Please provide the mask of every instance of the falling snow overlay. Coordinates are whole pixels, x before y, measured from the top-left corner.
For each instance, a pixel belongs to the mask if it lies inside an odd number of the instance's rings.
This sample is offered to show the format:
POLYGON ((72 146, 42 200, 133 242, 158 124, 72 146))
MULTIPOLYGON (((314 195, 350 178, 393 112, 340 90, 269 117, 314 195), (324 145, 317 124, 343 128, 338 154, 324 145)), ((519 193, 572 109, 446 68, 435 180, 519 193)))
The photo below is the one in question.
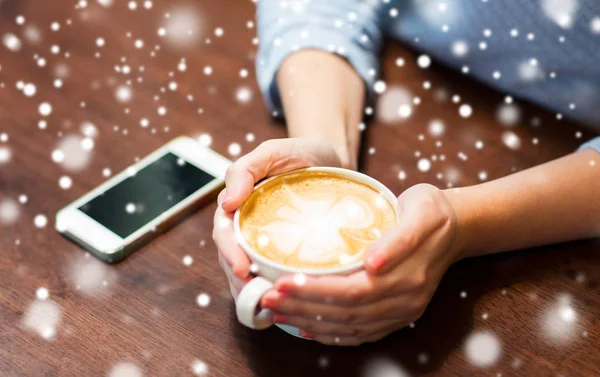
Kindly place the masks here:
MULTIPOLYGON (((55 0, 50 3, 30 0, 0 0, 0 334, 10 341, 0 348, 0 374, 23 376, 58 375, 120 377, 166 376, 347 375, 386 377, 465 375, 594 376, 598 336, 596 294, 600 268, 596 241, 583 241, 458 262, 445 274, 423 316, 403 322, 404 328, 374 343, 355 348, 327 346, 293 338, 276 328, 261 332, 245 329, 238 322, 226 275, 220 267, 213 230, 232 230, 232 218, 214 220, 216 198, 199 205, 189 217, 118 264, 107 264, 56 232, 56 211, 124 171, 127 177, 139 177, 139 169, 127 168, 176 136, 185 135, 235 162, 264 142, 292 135, 293 114, 285 112, 279 91, 282 62, 305 48, 333 55, 365 90, 364 103, 340 116, 332 75, 320 79, 328 98, 315 104, 320 93, 311 91, 300 128, 322 130, 346 120, 346 138, 361 138, 359 170, 378 179, 397 196, 416 184, 427 183, 462 195, 473 185, 492 187, 498 179, 581 149, 599 149, 600 111, 600 3, 595 0, 251 0, 55 0)), ((148 209, 133 197, 118 204, 118 210, 129 219, 148 209)), ((294 289, 312 288, 315 280, 304 272, 293 271, 289 277, 294 289)), ((331 320, 326 312, 309 313, 310 327, 326 326, 331 320)), ((591 152, 576 171, 597 171, 600 160, 591 152)), ((362 327, 347 326, 350 335, 332 334, 329 343, 344 343, 362 327)), ((534 183, 543 188, 560 184, 540 175, 534 183)), ((289 69, 316 74, 322 67, 308 65, 289 69)), ((268 268, 249 263, 249 274, 263 275, 268 268)), ((362 291, 346 289, 342 293, 353 297, 362 291)), ((359 319, 348 309, 343 319, 359 319)), ((176 166, 190 166, 183 157, 176 166)), ((297 89, 290 98, 303 96, 297 89)))

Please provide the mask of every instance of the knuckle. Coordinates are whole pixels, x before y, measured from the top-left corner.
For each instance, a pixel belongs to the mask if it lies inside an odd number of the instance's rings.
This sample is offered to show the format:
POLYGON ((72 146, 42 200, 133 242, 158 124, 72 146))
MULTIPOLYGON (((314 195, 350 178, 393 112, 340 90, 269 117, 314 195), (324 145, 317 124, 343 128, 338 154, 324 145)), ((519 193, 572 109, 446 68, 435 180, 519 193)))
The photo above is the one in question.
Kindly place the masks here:
POLYGON ((427 306, 428 302, 428 300, 424 298, 419 298, 415 300, 414 300, 410 311, 407 316, 407 319, 412 322, 414 322, 418 320, 423 314, 427 306))
POLYGON ((267 171, 287 160, 291 151, 290 147, 285 147, 285 140, 277 139, 271 139, 261 143, 257 148, 258 153, 263 157, 254 162, 254 164, 250 164, 249 170, 254 176, 256 171, 266 168, 267 171), (261 160, 260 166, 256 166, 256 161, 261 160))
POLYGON ((227 167, 226 172, 226 176, 230 176, 236 171, 238 164, 236 163, 234 163, 227 167))
POLYGON ((341 335, 346 336, 354 337, 359 336, 362 332, 361 330, 355 327, 349 327, 345 329, 344 330, 341 335))
POLYGON ((353 313, 346 309, 337 313, 332 313, 332 315, 328 316, 327 320, 335 323, 346 324, 352 322, 355 318, 353 313))
POLYGON ((352 312, 349 310, 345 310, 337 315, 336 321, 340 323, 348 324, 349 323, 353 323, 356 319, 356 315, 352 312))
POLYGON ((358 346, 365 343, 366 341, 365 339, 353 337, 346 341, 344 345, 349 346, 358 346))
POLYGON ((317 342, 326 345, 336 345, 335 339, 332 337, 327 337, 317 336, 313 339, 317 342))
POLYGON ((372 289, 358 283, 354 285, 347 288, 344 294, 344 299, 346 303, 351 304, 357 304, 362 303, 368 301, 372 293, 372 289))
POLYGON ((300 328, 305 331, 312 333, 313 333, 317 332, 318 328, 313 324, 309 322, 306 322, 302 321, 300 328))
POLYGON ((397 277, 395 274, 387 274, 382 276, 378 283, 377 293, 376 298, 380 300, 390 293, 397 291, 399 283, 398 275, 397 277))
POLYGON ((423 268, 415 270, 410 278, 410 285, 412 289, 413 290, 419 292, 423 290, 427 286, 428 278, 428 274, 426 269, 423 268))
POLYGON ((352 287, 348 289, 347 289, 345 293, 344 294, 344 301, 348 303, 356 303, 359 297, 359 292, 356 287, 352 287))
POLYGON ((417 241, 417 239, 414 233, 410 232, 400 236, 398 240, 398 246, 406 250, 412 250, 412 248, 416 245, 417 241))
POLYGON ((367 343, 373 343, 378 341, 384 338, 390 334, 387 333, 382 333, 370 337, 366 342, 367 343))
POLYGON ((415 310, 406 317, 409 322, 413 323, 419 320, 423 314, 424 313, 424 309, 418 309, 420 310, 415 310))
POLYGON ((255 151, 261 154, 265 154, 269 155, 273 153, 277 150, 278 141, 273 139, 269 139, 259 144, 255 151))
POLYGON ((273 146, 273 145, 275 142, 276 141, 272 139, 268 139, 260 143, 256 149, 265 150, 263 149, 268 149, 273 146))
POLYGON ((238 160, 238 161, 229 166, 226 170, 225 176, 226 180, 227 181, 231 180, 233 176, 237 175, 238 173, 241 169, 240 167, 241 161, 238 160))

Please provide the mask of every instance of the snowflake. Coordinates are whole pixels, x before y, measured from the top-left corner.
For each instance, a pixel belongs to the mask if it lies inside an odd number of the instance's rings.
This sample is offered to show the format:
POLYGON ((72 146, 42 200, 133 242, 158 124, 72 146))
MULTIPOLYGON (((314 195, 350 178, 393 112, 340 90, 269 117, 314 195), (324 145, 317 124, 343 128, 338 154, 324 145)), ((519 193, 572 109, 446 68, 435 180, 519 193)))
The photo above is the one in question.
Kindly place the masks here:
POLYGON ((196 359, 197 360, 193 360, 190 367, 194 375, 199 376, 207 376, 208 374, 208 366, 203 361, 196 359))
POLYGON ((458 57, 462 57, 466 56, 469 50, 468 43, 463 40, 458 40, 454 42, 453 42, 451 46, 451 50, 454 56, 458 57))
POLYGON ((500 342, 496 335, 488 331, 478 331, 470 334, 465 343, 464 350, 469 362, 476 366, 484 368, 496 364, 500 358, 502 351, 500 342))
POLYGON ((417 162, 417 166, 418 170, 422 172, 426 172, 430 170, 431 168, 431 163, 428 159, 424 158, 422 158, 417 162))
POLYGON ((373 89, 377 94, 381 94, 385 92, 387 87, 385 82, 380 80, 378 81, 376 81, 373 86, 373 89))
POLYGON ((579 0, 542 0, 541 3, 542 10, 544 14, 562 28, 567 29, 571 27, 576 13, 579 7, 579 0))
POLYGON ((193 258, 191 256, 187 255, 185 255, 182 260, 183 264, 186 266, 190 266, 193 262, 193 258))
POLYGON ((52 156, 53 161, 60 164, 67 169, 73 171, 81 171, 87 167, 91 160, 91 152, 94 146, 94 141, 90 138, 84 138, 79 135, 73 134, 63 137, 58 143, 57 148, 53 151, 52 156))
POLYGON ((431 58, 427 55, 420 55, 417 60, 417 65, 421 68, 425 69, 429 67, 431 64, 431 58))
POLYGON ((49 103, 45 102, 44 102, 40 104, 38 109, 40 114, 41 115, 45 117, 48 116, 52 113, 52 107, 49 103))
POLYGON ((444 122, 438 119, 434 119, 429 123, 428 130, 430 134, 431 135, 435 137, 443 135, 445 131, 445 126, 444 122))
POLYGON ((363 369, 363 373, 361 375, 365 377, 409 377, 410 375, 407 371, 398 364, 391 359, 383 358, 377 358, 367 362, 363 369))
POLYGON ((519 107, 512 103, 512 100, 511 103, 506 103, 499 106, 496 112, 496 117, 499 123, 505 126, 509 127, 514 126, 519 123, 521 117, 521 113, 519 107))
POLYGON ((120 102, 125 103, 130 101, 132 97, 132 93, 130 87, 126 86, 120 86, 116 88, 115 93, 115 97, 119 103, 120 102))
POLYGON ((2 39, 4 44, 6 48, 14 52, 19 51, 22 47, 22 43, 20 39, 15 35, 10 33, 8 33, 4 35, 2 39))
POLYGON ((108 267, 102 262, 95 258, 91 258, 89 254, 81 254, 74 258, 68 268, 71 280, 74 284, 76 289, 88 295, 96 295, 105 293, 104 287, 106 286, 105 282, 108 282, 116 278, 115 272, 108 267))
POLYGON ((469 118, 472 114, 473 111, 471 106, 467 104, 462 104, 459 108, 459 115, 464 118, 469 118))
POLYGON ((0 201, 0 224, 5 225, 9 225, 15 222, 18 218, 20 214, 19 206, 14 200, 10 199, 4 199, 0 201))
POLYGON ((245 87, 241 87, 236 90, 236 98, 237 102, 244 104, 250 102, 253 96, 253 94, 250 88, 243 86, 245 87))
POLYGON ((56 335, 56 331, 62 320, 62 311, 59 305, 46 298, 40 300, 36 300, 26 309, 23 321, 24 326, 34 331, 43 338, 47 340, 53 340, 56 335))
POLYGON ((36 290, 36 296, 38 300, 45 300, 49 298, 49 294, 48 290, 44 287, 41 287, 36 290))
POLYGON ((578 323, 577 319, 578 315, 572 303, 572 297, 566 294, 564 294, 559 296, 557 301, 547 308, 542 317, 544 334, 553 339, 561 340, 565 340, 570 338, 576 334, 577 327, 578 323))
POLYGON ((507 131, 502 134, 502 140, 505 145, 509 148, 515 150, 521 147, 521 141, 520 137, 513 132, 509 131, 507 131))
POLYGON ((72 185, 72 179, 68 176, 61 176, 59 180, 59 187, 65 190, 69 189, 72 185))
POLYGON ((129 362, 119 362, 112 367, 108 373, 108 377, 142 377, 143 375, 138 366, 133 363, 129 362))
POLYGON ((210 303, 211 299, 209 295, 205 293, 202 293, 198 295, 196 299, 197 304, 201 307, 207 307, 210 303))
POLYGON ((47 225, 48 221, 46 216, 42 214, 39 214, 34 217, 34 225, 38 228, 43 228, 47 225))
POLYGON ((177 5, 168 11, 169 16, 165 24, 162 28, 165 32, 159 31, 159 35, 163 36, 167 44, 177 48, 188 48, 196 44, 203 31, 203 21, 199 11, 195 6, 189 5, 177 5))

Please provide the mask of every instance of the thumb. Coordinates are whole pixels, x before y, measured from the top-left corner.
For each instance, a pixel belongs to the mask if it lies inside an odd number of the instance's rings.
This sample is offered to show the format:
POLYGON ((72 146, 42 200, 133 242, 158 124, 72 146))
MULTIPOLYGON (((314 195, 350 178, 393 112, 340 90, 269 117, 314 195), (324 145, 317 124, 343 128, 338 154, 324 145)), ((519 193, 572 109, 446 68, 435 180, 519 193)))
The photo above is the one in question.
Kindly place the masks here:
POLYGON ((273 160, 276 159, 276 143, 271 142, 265 142, 248 154, 240 158, 228 168, 225 176, 226 192, 222 204, 222 208, 228 212, 233 212, 246 200, 251 193, 256 182, 264 178, 269 174, 272 167, 273 160))
POLYGON ((415 208, 407 208, 401 214, 398 222, 391 230, 386 233, 369 248, 365 260, 365 269, 371 274, 381 274, 390 270, 401 263, 416 251, 436 229, 427 220, 426 216, 415 208))
POLYGON ((236 162, 228 168, 226 175, 226 187, 224 196, 221 204, 223 209, 227 212, 234 212, 245 200, 249 196, 253 189, 256 179, 245 166, 236 162))
POLYGON ((255 183, 266 177, 309 166, 322 165, 340 166, 339 158, 333 149, 325 142, 315 139, 276 139, 265 141, 253 151, 239 159, 228 168, 225 180, 227 189, 221 207, 228 212, 233 212, 246 200, 252 191, 255 183))

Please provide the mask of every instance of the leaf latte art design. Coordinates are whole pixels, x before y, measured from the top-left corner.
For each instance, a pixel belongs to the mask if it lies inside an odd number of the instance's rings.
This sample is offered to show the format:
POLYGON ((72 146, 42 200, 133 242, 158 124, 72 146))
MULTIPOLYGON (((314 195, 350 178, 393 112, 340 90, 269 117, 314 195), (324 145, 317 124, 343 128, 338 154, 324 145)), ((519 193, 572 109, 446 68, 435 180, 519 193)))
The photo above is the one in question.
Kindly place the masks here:
MULTIPOLYGON (((395 216, 391 205, 374 190, 367 186, 351 181, 335 182, 331 186, 321 179, 307 185, 293 180, 274 187, 267 199, 268 187, 260 195, 264 200, 251 206, 253 210, 247 212, 242 230, 244 237, 256 251, 278 262, 299 267, 318 267, 344 265, 358 261, 362 258, 367 247, 389 228, 395 216)), ((342 179, 335 176, 334 180, 342 179)))

